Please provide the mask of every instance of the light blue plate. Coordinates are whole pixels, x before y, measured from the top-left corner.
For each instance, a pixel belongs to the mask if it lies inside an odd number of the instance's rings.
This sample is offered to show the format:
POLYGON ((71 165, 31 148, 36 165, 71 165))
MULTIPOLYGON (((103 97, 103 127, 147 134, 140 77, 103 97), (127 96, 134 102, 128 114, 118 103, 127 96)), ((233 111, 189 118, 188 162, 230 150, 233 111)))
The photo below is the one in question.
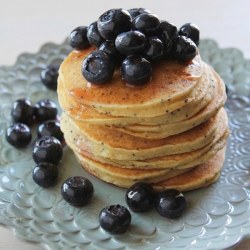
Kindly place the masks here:
MULTIPOLYGON (((17 150, 7 143, 5 137, 5 129, 11 124, 10 113, 12 102, 19 98, 28 98, 34 103, 45 98, 51 99, 58 104, 56 92, 47 90, 40 82, 40 71, 46 65, 61 62, 71 50, 66 42, 60 45, 50 43, 43 45, 37 54, 29 54, 25 53, 19 56, 14 67, 0 67, 0 224, 8 228, 21 240, 30 242, 39 245, 45 249, 80 249, 88 250, 115 249, 138 250, 191 249, 195 250, 214 249, 223 249, 234 246, 244 238, 250 236, 250 199, 249 195, 250 183, 250 61, 244 59, 242 53, 236 49, 220 49, 213 40, 202 40, 200 46, 200 52, 203 60, 211 65, 221 76, 227 85, 229 97, 226 106, 229 117, 231 134, 227 144, 226 160, 219 180, 207 188, 185 193, 188 200, 188 208, 181 218, 174 220, 165 219, 159 216, 153 209, 147 213, 137 214, 132 212, 132 223, 128 233, 121 235, 111 235, 100 228, 98 220, 99 213, 103 207, 117 203, 126 206, 124 198, 125 190, 117 188, 98 180, 87 173, 77 163, 71 150, 66 147, 61 165, 59 167, 59 178, 56 185, 52 188, 44 189, 38 186, 33 182, 31 174, 32 170, 35 165, 31 157, 32 143, 27 149, 17 150), (94 197, 89 204, 81 208, 76 208, 69 205, 61 198, 60 187, 64 180, 73 175, 84 175, 92 181, 95 189, 94 197)), ((33 125, 33 141, 36 137, 36 125, 33 125)))

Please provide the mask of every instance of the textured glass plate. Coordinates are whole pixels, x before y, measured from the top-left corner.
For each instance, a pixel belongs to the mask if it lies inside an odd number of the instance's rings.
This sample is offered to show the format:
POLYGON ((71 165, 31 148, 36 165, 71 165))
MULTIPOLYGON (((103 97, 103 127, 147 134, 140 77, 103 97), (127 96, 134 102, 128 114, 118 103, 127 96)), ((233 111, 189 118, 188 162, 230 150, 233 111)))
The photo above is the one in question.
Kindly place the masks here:
MULTIPOLYGON (((39 245, 46 249, 82 249, 86 250, 117 249, 137 250, 168 249, 224 249, 234 246, 244 238, 250 235, 250 192, 250 124, 250 61, 244 59, 242 53, 236 49, 220 49, 213 40, 203 40, 200 45, 200 52, 204 61, 210 64, 221 76, 227 85, 229 96, 226 106, 230 121, 231 136, 228 140, 225 163, 219 180, 207 188, 185 193, 188 200, 188 208, 180 219, 174 220, 163 219, 153 209, 147 213, 139 214, 132 213, 132 223, 128 233, 121 235, 111 235, 102 230, 99 225, 98 216, 101 209, 107 205, 119 203, 126 206, 124 199, 125 190, 117 188, 96 179, 89 175, 79 166, 70 150, 65 146, 63 159, 59 167, 59 178, 55 186, 44 190, 32 181, 31 173, 34 165, 31 154, 32 144, 26 149, 20 150, 15 149, 6 142, 5 135, 6 128, 11 124, 10 113, 12 102, 19 98, 26 97, 34 103, 47 97, 58 103, 56 93, 48 90, 41 84, 39 76, 41 69, 46 65, 61 62, 71 50, 66 42, 60 45, 49 43, 44 45, 37 54, 21 54, 13 67, 0 67, 0 224, 11 230, 19 239, 39 245), (89 204, 81 208, 72 207, 62 200, 60 192, 60 187, 64 180, 73 175, 84 175, 93 182, 95 189, 94 197, 89 204)), ((33 125, 33 141, 36 137, 35 133, 37 125, 33 125)))

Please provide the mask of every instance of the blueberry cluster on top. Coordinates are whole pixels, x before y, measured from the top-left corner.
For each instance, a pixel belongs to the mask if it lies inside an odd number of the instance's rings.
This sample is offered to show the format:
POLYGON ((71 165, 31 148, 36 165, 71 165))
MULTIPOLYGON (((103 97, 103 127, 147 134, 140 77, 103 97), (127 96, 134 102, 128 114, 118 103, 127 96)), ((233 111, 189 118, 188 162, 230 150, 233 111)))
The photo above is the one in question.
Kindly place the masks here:
POLYGON ((120 65, 120 69, 122 77, 128 84, 142 84, 150 80, 152 69, 152 64, 163 59, 173 58, 175 61, 184 62, 190 61, 195 57, 197 48, 199 44, 199 29, 194 23, 185 23, 178 31, 176 26, 170 22, 162 20, 145 8, 126 9, 112 9, 107 11, 99 17, 97 21, 92 23, 89 27, 85 26, 78 27, 71 32, 69 38, 69 44, 76 50, 82 50, 92 45, 98 49, 92 52, 83 60, 82 67, 82 74, 89 82, 97 84, 102 84, 110 80, 113 74, 116 64, 120 65))

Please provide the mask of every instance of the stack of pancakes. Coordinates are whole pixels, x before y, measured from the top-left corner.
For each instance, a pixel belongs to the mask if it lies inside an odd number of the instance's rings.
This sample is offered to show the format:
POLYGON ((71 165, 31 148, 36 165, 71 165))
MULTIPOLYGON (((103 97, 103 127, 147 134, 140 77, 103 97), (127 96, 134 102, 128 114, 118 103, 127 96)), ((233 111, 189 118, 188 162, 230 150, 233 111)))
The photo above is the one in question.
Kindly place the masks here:
POLYGON ((171 60, 157 62, 153 68, 151 81, 141 86, 130 86, 123 81, 117 67, 111 80, 103 85, 90 84, 81 74, 82 61, 94 48, 84 50, 71 52, 61 65, 58 80, 58 95, 60 104, 63 111, 61 118, 61 128, 64 134, 67 145, 73 150, 79 162, 86 171, 107 182, 122 187, 128 187, 138 181, 151 183, 156 191, 173 188, 184 191, 206 186, 217 179, 223 164, 226 140, 229 134, 227 116, 223 106, 226 100, 225 85, 215 71, 203 62, 198 54, 190 63, 178 63, 171 60))

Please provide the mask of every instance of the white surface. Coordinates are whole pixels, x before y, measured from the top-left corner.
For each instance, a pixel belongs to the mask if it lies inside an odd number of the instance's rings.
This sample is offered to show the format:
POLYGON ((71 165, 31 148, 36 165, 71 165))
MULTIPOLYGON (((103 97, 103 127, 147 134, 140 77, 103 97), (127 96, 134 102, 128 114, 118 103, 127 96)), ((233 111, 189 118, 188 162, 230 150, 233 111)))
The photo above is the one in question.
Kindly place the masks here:
MULTIPOLYGON (((67 37, 71 30, 80 25, 88 25, 95 20, 105 11, 111 8, 124 7, 122 8, 144 7, 155 13, 162 19, 169 20, 179 27, 186 22, 193 22, 197 24, 201 31, 201 38, 211 38, 217 41, 221 48, 234 47, 241 49, 246 58, 250 59, 250 26, 249 1, 245 0, 220 0, 212 1, 188 0, 168 1, 146 0, 142 1, 132 0, 87 1, 79 0, 64 1, 54 0, 38 0, 34 1, 30 0, 0 0, 0 65, 12 65, 20 53, 25 52, 36 53, 41 45, 49 41, 57 43, 60 43, 67 37)), ((18 248, 19 250, 40 249, 40 248, 20 242, 14 237, 12 233, 0 226, 0 249, 10 250, 18 248)), ((250 249, 250 244, 246 241, 235 249, 250 249)))

